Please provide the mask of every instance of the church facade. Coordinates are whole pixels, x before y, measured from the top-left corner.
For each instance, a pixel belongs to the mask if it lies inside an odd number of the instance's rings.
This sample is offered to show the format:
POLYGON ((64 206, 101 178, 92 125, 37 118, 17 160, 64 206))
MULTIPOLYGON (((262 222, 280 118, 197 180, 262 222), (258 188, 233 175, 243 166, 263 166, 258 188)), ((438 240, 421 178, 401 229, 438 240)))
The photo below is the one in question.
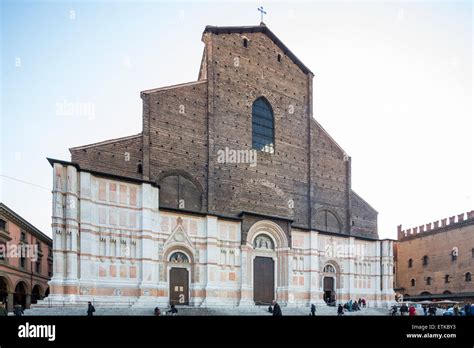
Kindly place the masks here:
POLYGON ((50 286, 49 305, 63 302, 73 304, 91 300, 101 304, 145 306, 151 305, 186 304, 194 306, 250 306, 270 303, 274 298, 283 305, 300 306, 327 301, 343 301, 365 297, 372 305, 384 306, 393 300, 393 241, 378 239, 377 212, 351 189, 351 159, 313 117, 312 73, 263 23, 259 26, 237 27, 206 27, 203 34, 204 49, 197 81, 143 91, 143 130, 139 134, 88 145, 71 148, 71 161, 48 159, 53 167, 53 215, 54 271, 50 286))

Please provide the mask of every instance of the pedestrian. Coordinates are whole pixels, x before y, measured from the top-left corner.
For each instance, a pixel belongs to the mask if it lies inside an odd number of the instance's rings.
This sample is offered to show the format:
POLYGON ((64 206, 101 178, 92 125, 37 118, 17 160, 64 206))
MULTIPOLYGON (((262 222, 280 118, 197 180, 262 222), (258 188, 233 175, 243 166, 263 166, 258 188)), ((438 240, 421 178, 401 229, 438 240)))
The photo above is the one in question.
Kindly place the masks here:
POLYGON ((429 316, 435 316, 436 314, 436 307, 433 305, 431 305, 428 310, 429 316))
POLYGON ((273 313, 273 310, 272 305, 269 305, 268 310, 269 313, 273 313))
POLYGON ((466 303, 464 307, 465 313, 466 316, 470 316, 471 314, 471 305, 470 303, 466 303))
POLYGON ((341 303, 340 305, 339 303, 337 311, 338 316, 340 316, 344 314, 344 309, 341 303))
POLYGON ((315 316, 316 311, 316 307, 315 304, 311 304, 310 314, 311 316, 315 316))
POLYGON ((95 309, 91 302, 89 301, 88 303, 87 316, 93 316, 93 314, 95 311, 95 309))
POLYGON ((154 315, 156 316, 160 316, 161 314, 161 312, 159 308, 157 306, 154 310, 154 315))
POLYGON ((362 298, 362 302, 363 308, 367 308, 366 307, 367 302, 365 298, 362 298))
POLYGON ((272 304, 273 304, 273 316, 282 316, 282 312, 280 306, 276 301, 275 299, 272 304))
POLYGON ((416 309, 414 305, 411 305, 409 309, 409 316, 415 316, 416 314, 416 309))
POLYGON ((16 305, 14 309, 14 315, 17 316, 21 316, 25 313, 24 312, 21 305, 16 305))
POLYGON ((358 307, 360 308, 362 304, 362 300, 360 297, 358 300, 358 307))
POLYGON ((8 312, 3 303, 0 303, 0 316, 8 316, 8 312))
POLYGON ((428 307, 425 305, 423 305, 423 310, 424 316, 427 316, 428 314, 428 307))
POLYGON ((396 316, 397 314, 397 305, 392 305, 390 312, 391 316, 396 316))
POLYGON ((408 305, 407 307, 406 303, 404 303, 401 305, 400 312, 401 316, 403 316, 408 313, 409 309, 408 311, 408 305))
POLYGON ((171 315, 176 316, 178 314, 178 310, 173 303, 172 305, 171 303, 170 310, 166 311, 167 315, 171 315))
POLYGON ((453 307, 453 312, 454 316, 459 316, 459 308, 458 304, 455 304, 453 307))

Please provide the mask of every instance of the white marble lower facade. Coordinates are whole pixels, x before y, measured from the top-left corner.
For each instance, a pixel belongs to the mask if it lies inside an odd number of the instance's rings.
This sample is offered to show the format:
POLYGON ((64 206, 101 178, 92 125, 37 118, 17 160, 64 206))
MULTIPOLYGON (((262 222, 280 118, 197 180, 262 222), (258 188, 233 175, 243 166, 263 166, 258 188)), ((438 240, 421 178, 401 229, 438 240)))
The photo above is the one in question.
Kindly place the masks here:
POLYGON ((167 306, 176 295, 179 301, 194 306, 255 306, 254 273, 257 258, 264 258, 273 265, 273 272, 266 279, 275 299, 284 306, 305 306, 311 303, 322 303, 330 293, 338 302, 365 297, 371 306, 385 306, 393 300, 393 245, 391 240, 365 240, 352 237, 331 235, 316 231, 291 230, 291 238, 275 222, 263 219, 255 223, 246 234, 246 240, 241 240, 241 224, 240 220, 207 215, 160 210, 158 206, 159 188, 149 183, 117 180, 92 174, 65 163, 54 163, 53 234, 54 271, 50 286, 50 295, 45 301, 50 305, 74 304, 89 301, 102 305, 167 306))

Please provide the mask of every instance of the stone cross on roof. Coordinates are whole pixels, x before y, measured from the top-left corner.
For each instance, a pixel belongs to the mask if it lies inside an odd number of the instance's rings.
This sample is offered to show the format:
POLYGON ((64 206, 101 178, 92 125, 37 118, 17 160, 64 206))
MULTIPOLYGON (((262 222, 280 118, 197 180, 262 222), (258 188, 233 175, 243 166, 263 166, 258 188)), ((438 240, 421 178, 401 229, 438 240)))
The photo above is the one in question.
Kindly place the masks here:
POLYGON ((259 12, 260 10, 261 14, 261 25, 263 22, 263 15, 268 13, 265 11, 264 12, 263 6, 260 6, 258 9, 259 12))

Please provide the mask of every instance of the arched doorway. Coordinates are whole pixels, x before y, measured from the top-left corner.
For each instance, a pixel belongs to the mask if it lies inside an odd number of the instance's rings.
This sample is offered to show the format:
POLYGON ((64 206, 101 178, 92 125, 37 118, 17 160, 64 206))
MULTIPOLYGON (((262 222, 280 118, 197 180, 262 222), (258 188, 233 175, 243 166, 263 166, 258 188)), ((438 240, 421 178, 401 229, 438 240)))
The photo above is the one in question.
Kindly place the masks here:
POLYGON ((188 270, 190 263, 189 257, 184 253, 180 251, 176 251, 171 254, 169 260, 170 265, 169 276, 169 298, 170 304, 177 305, 189 305, 189 270, 188 270))
POLYGON ((32 290, 31 301, 32 304, 36 304, 37 302, 38 301, 42 299, 42 292, 41 288, 38 284, 34 286, 32 290))
POLYGON ((264 305, 271 304, 275 297, 275 265, 274 256, 275 244, 269 235, 263 233, 256 236, 253 243, 254 250, 259 254, 255 257, 253 263, 253 298, 256 305, 264 305))
POLYGON ((283 230, 281 226, 274 222, 269 220, 261 220, 254 223, 248 231, 245 245, 242 249, 242 263, 249 266, 249 271, 242 275, 242 297, 239 303, 254 304, 266 304, 276 300, 283 304, 294 301, 289 291, 288 261, 290 252, 287 233, 283 230))
POLYGON ((336 299, 336 268, 331 264, 326 264, 323 269, 323 300, 327 303, 333 303, 336 299))
POLYGON ((27 289, 26 284, 22 281, 21 281, 16 285, 15 289, 14 298, 14 305, 20 305, 23 307, 21 308, 26 308, 26 303, 27 289))

